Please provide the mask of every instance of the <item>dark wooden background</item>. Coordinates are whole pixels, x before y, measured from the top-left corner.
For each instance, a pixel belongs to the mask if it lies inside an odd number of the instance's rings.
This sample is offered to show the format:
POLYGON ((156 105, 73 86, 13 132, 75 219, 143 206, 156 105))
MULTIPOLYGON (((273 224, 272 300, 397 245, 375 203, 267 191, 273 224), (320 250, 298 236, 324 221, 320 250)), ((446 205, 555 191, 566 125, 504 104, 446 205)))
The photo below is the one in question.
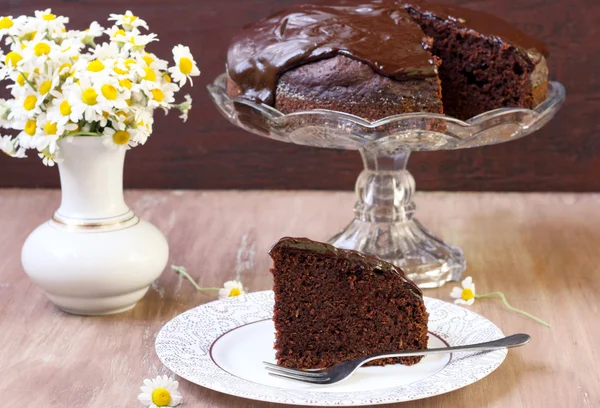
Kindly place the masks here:
MULTIPOLYGON (((361 168, 359 153, 308 148, 263 139, 237 129, 220 116, 208 97, 204 86, 224 70, 224 59, 230 38, 242 26, 290 4, 303 1, 283 0, 0 0, 0 15, 32 14, 35 9, 51 8, 57 14, 70 16, 72 28, 81 28, 94 19, 104 25, 109 14, 129 9, 146 20, 161 41, 151 49, 164 58, 170 58, 170 48, 178 43, 189 45, 203 73, 190 91, 195 102, 187 124, 181 123, 175 112, 168 118, 158 112, 154 134, 146 145, 127 153, 125 184, 131 188, 197 188, 214 189, 237 188, 319 189, 351 189, 361 168)), ((567 191, 600 191, 600 141, 598 133, 600 126, 600 0, 445 0, 448 2, 494 13, 514 23, 529 33, 547 42, 551 53, 550 63, 552 79, 562 82, 567 88, 567 103, 554 121, 538 133, 518 141, 490 147, 459 151, 414 154, 409 165, 421 190, 567 191)), ((11 159, 2 155, 0 159, 0 187, 55 187, 59 184, 57 170, 44 168, 36 157, 23 160, 11 159)))

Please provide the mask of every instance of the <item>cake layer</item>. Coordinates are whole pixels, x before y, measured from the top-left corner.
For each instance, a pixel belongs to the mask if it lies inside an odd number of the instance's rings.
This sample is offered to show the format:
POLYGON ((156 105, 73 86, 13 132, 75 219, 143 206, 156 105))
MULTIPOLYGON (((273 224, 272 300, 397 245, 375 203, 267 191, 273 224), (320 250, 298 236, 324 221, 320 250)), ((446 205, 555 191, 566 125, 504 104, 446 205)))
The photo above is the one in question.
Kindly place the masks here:
MULTIPOLYGON (((404 350, 423 349, 427 347, 427 314, 420 289, 404 276, 399 268, 371 256, 366 256, 354 251, 340 250, 330 245, 316 242, 303 238, 283 238, 269 251, 274 263, 273 267, 275 302, 273 321, 277 332, 275 346, 278 365, 307 369, 327 367, 345 361, 374 354, 404 350)), ((372 365, 399 363, 411 365, 420 361, 422 357, 409 357, 373 361, 372 365)))

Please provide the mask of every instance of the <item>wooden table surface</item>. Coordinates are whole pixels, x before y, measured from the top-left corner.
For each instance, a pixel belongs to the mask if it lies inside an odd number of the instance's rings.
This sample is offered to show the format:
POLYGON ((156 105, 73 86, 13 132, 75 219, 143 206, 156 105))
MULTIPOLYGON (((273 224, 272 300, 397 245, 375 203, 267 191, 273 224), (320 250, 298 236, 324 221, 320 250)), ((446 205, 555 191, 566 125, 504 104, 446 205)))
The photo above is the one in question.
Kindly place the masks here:
MULTIPOLYGON (((491 375, 468 387, 430 399, 395 405, 402 408, 431 407, 600 407, 600 206, 600 195, 535 194, 430 193, 417 195, 418 214, 423 223, 439 236, 463 248, 468 262, 467 274, 473 276, 479 293, 502 290, 513 304, 551 322, 551 330, 506 310, 498 299, 479 300, 471 308, 496 323, 506 333, 528 332, 533 338, 531 345, 510 351, 504 363, 491 375)), ((20 249, 28 233, 52 214, 59 202, 58 190, 0 190, 0 359, 2 366, 0 393, 3 407, 142 407, 136 399, 143 379, 161 374, 172 374, 159 361, 153 349, 156 332, 171 318, 199 304, 214 300, 216 296, 200 293, 169 269, 165 271, 136 309, 120 315, 94 318, 68 315, 56 309, 25 275, 20 264, 20 249)), ((352 216, 353 194, 343 192, 132 191, 125 195, 135 212, 158 226, 167 236, 171 246, 170 264, 185 265, 203 287, 216 287, 239 274, 252 292, 271 288, 269 248, 279 237, 287 235, 326 239, 344 226, 352 216)), ((179 380, 185 407, 276 407, 280 405, 251 401, 222 394, 179 380)), ((437 290, 425 290, 426 295, 448 300, 452 284, 437 290)))

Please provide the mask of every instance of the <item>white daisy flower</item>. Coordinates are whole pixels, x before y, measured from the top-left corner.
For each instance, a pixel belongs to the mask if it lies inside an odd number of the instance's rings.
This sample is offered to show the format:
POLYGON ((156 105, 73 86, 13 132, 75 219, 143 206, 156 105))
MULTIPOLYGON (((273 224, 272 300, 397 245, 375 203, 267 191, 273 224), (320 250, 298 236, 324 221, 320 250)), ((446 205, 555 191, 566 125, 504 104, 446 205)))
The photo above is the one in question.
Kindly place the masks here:
POLYGON ((144 62, 147 67, 152 69, 156 71, 166 71, 168 67, 168 62, 159 58, 154 54, 146 52, 141 58, 144 62))
POLYGON ((138 34, 132 31, 133 32, 127 32, 127 40, 124 44, 123 49, 127 51, 131 50, 132 51, 140 51, 144 49, 146 45, 150 43, 158 40, 157 35, 153 33, 146 35, 138 34))
POLYGON ((27 87, 28 88, 24 88, 24 93, 19 97, 15 99, 15 103, 8 117, 9 120, 15 119, 18 120, 23 120, 31 118, 41 113, 41 105, 44 100, 43 96, 27 87))
POLYGON ((43 67, 44 65, 50 58, 51 53, 58 51, 60 51, 60 47, 53 41, 48 40, 43 36, 38 34, 23 50, 23 55, 26 61, 24 61, 24 70, 31 71, 38 67, 43 67))
POLYGON ((22 158, 26 157, 25 153, 25 149, 17 147, 16 139, 12 139, 11 136, 0 136, 0 151, 7 155, 11 157, 22 158))
POLYGON ((111 42, 123 43, 129 40, 127 36, 127 32, 122 28, 116 25, 115 25, 103 31, 109 37, 111 42))
POLYGON ((116 130, 109 127, 105 127, 103 132, 102 141, 105 146, 111 148, 111 149, 128 150, 132 147, 136 147, 136 143, 134 140, 136 133, 135 129, 116 130))
POLYGON ((100 24, 95 21, 90 24, 89 28, 84 31, 84 36, 85 36, 83 41, 85 41, 85 38, 94 38, 102 36, 104 33, 104 29, 100 24))
POLYGON ((128 30, 133 30, 134 28, 141 27, 148 29, 148 26, 146 22, 138 17, 132 14, 131 10, 127 10, 125 14, 110 14, 109 21, 115 21, 115 25, 119 25, 128 30))
POLYGON ((38 136, 40 130, 39 129, 36 117, 25 121, 19 121, 12 124, 14 129, 21 130, 17 136, 17 138, 19 145, 26 149, 33 148, 37 148, 39 143, 38 136))
POLYGON ((18 34, 19 27, 25 22, 26 16, 21 16, 14 18, 11 16, 0 16, 0 40, 4 35, 13 36, 17 36, 18 34))
POLYGON ((63 26, 69 22, 69 18, 62 16, 57 16, 52 13, 50 8, 43 11, 35 11, 35 15, 36 19, 44 21, 48 27, 53 27, 61 25, 63 26))
POLYGON ((160 78, 160 73, 150 68, 146 67, 141 69, 142 74, 139 73, 140 71, 138 70, 139 80, 139 84, 136 84, 133 88, 134 92, 135 91, 141 90, 147 93, 152 90, 160 86, 159 84, 160 78))
POLYGON ((85 76, 76 83, 71 84, 65 92, 68 97, 68 101, 71 106, 72 113, 71 120, 74 122, 78 122, 83 119, 88 122, 100 121, 103 116, 103 112, 108 112, 110 109, 106 102, 102 102, 98 100, 99 91, 93 86, 90 78, 85 76))
POLYGON ((46 149, 38 154, 38 157, 41 158, 44 165, 50 167, 54 167, 55 163, 59 163, 63 161, 55 154, 53 154, 49 153, 46 149))
POLYGON ((188 46, 178 45, 172 49, 175 65, 176 66, 168 68, 170 73, 171 71, 173 80, 179 83, 180 86, 186 85, 185 84, 188 78, 193 86, 192 78, 190 77, 200 75, 200 72, 192 55, 188 46))
POLYGON ((166 109, 174 102, 174 92, 172 88, 169 83, 163 83, 162 86, 158 86, 145 93, 148 98, 148 108, 154 109, 160 107, 166 109))
POLYGON ((113 66, 114 62, 107 60, 102 60, 97 58, 87 59, 83 58, 77 61, 75 65, 75 77, 79 79, 85 76, 95 81, 99 80, 103 80, 109 76, 113 66))
POLYGON ((475 286, 471 276, 465 278, 462 282, 462 288, 458 287, 454 287, 450 295, 451 297, 457 299, 453 302, 456 304, 461 304, 472 305, 474 302, 476 297, 475 286))
MULTIPOLYGON (((115 60, 121 57, 121 52, 118 44, 113 42, 109 43, 103 43, 98 45, 93 51, 95 58, 101 60, 109 60, 107 59, 115 60)), ((114 67, 114 61, 113 64, 114 67)))
POLYGON ((68 99, 68 95, 55 90, 50 93, 53 98, 51 104, 47 112, 47 118, 62 125, 65 125, 70 122, 72 123, 80 121, 77 114, 73 112, 72 107, 68 99))
POLYGON ((226 298, 239 296, 245 294, 246 292, 243 286, 242 282, 234 280, 230 281, 224 282, 224 287, 219 290, 219 298, 222 299, 226 298))
POLYGON ((183 120, 184 124, 187 121, 189 112, 191 110, 192 106, 192 99, 190 95, 186 93, 185 97, 185 101, 177 106, 177 107, 181 112, 182 113, 179 117, 183 120))
POLYGON ((145 379, 142 386, 140 388, 142 392, 138 397, 139 401, 145 406, 152 408, 163 407, 173 407, 179 405, 183 399, 178 389, 178 382, 164 375, 163 377, 159 376, 154 379, 145 379))
POLYGON ((51 73, 44 73, 38 75, 35 81, 35 85, 39 94, 45 99, 49 96, 54 89, 58 86, 60 79, 59 75, 54 75, 51 73))
POLYGON ((120 86, 119 81, 115 78, 108 77, 107 79, 96 84, 95 87, 98 92, 98 101, 106 104, 110 109, 115 108, 121 110, 129 109, 127 101, 131 98, 131 92, 126 88, 120 86))

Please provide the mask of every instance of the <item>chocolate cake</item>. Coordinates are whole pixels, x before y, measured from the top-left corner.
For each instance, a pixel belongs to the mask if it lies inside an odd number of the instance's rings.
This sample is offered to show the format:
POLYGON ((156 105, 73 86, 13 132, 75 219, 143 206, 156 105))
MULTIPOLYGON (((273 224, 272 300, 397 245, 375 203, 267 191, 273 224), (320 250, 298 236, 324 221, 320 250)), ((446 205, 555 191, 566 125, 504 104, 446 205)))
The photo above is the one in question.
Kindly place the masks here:
MULTIPOLYGON (((372 256, 367 256, 355 251, 337 249, 330 245, 303 238, 283 238, 269 251, 274 263, 273 267, 275 303, 273 318, 276 330, 275 350, 278 364, 287 367, 310 369, 328 367, 341 362, 378 353, 427 348, 427 328, 428 316, 420 289, 404 275, 401 269, 372 256)), ((400 363, 410 365, 417 363, 423 357, 406 357, 377 360, 370 365, 380 365, 400 363)))
POLYGON ((370 3, 352 1, 340 6, 316 5, 295 6, 246 27, 233 41, 228 53, 227 71, 228 77, 227 92, 232 97, 240 96, 270 105, 284 113, 320 108, 347 112, 372 121, 394 114, 423 111, 448 114, 465 120, 487 110, 503 107, 519 107, 532 108, 546 98, 548 72, 544 56, 548 54, 543 44, 494 16, 462 8, 429 4, 413 5, 395 1, 374 1, 370 3))

